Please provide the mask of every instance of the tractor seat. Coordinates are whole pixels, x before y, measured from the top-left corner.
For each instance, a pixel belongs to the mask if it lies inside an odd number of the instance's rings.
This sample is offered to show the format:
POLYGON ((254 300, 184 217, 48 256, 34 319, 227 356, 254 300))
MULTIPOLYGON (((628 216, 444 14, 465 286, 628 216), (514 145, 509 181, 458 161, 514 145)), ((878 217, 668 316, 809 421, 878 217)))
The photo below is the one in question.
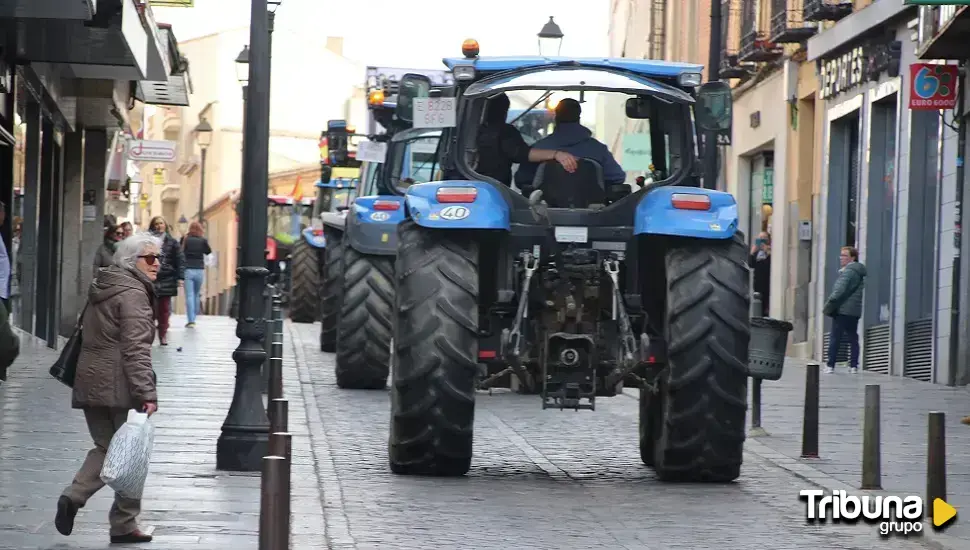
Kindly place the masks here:
POLYGON ((550 208, 587 208, 592 204, 604 204, 607 198, 602 166, 592 159, 580 158, 576 172, 568 173, 559 162, 553 161, 542 162, 538 167, 531 187, 536 190, 541 190, 543 199, 550 208))

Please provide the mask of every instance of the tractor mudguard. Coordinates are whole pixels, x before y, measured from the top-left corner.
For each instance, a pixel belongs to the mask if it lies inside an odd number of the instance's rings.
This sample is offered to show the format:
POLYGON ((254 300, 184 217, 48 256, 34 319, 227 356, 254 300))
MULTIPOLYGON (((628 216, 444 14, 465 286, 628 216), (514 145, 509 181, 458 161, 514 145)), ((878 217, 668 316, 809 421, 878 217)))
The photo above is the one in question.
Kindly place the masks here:
POLYGON ((732 239, 738 227, 738 210, 735 198, 729 193, 695 187, 665 186, 650 191, 639 201, 635 212, 634 235, 651 234, 707 239, 732 239), (697 201, 683 195, 707 197, 710 204, 709 208, 702 202, 698 208, 676 208, 675 202, 683 206, 697 205, 697 201))
POLYGON ((510 221, 509 206, 499 190, 488 183, 479 181, 454 180, 413 184, 407 188, 405 199, 409 217, 421 226, 438 229, 510 229, 510 221), (464 202, 454 202, 455 198, 461 199, 462 193, 467 196, 464 202), (450 194, 453 200, 449 201, 445 194, 450 194))
POLYGON ((307 242, 313 249, 323 249, 326 245, 326 238, 322 233, 318 235, 314 233, 312 228, 307 228, 302 231, 303 240, 307 242))
POLYGON ((405 219, 404 210, 404 198, 397 196, 369 196, 356 198, 346 219, 346 236, 348 244, 354 249, 362 254, 379 255, 397 255, 397 225, 405 219))

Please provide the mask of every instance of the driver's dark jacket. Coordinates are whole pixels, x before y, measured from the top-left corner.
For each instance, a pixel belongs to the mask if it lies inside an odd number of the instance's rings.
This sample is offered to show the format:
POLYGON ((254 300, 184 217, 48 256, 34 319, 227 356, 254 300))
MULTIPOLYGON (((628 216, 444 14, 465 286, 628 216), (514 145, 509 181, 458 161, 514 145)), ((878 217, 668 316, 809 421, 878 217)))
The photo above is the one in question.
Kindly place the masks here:
MULTIPOLYGON (((579 158, 586 158, 597 162, 602 166, 605 183, 610 184, 623 184, 627 178, 624 171, 614 158, 607 146, 592 137, 592 132, 578 123, 558 123, 553 133, 533 144, 534 149, 565 151, 579 158)), ((538 164, 533 163, 522 163, 516 174, 516 182, 519 186, 532 184, 538 164)))
POLYGON ((482 127, 477 139, 479 158, 475 172, 495 179, 507 185, 511 185, 512 177, 512 164, 522 164, 528 162, 530 148, 516 128, 509 124, 503 123, 499 125, 488 124, 482 127))

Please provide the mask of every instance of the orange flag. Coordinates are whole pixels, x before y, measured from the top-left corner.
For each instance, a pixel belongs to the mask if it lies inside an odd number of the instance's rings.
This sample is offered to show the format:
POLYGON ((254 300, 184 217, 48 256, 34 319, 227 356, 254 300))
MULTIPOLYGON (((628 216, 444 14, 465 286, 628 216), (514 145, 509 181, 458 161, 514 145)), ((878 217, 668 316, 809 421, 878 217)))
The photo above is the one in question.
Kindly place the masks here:
POLYGON ((301 184, 301 176, 297 176, 295 184, 291 194, 294 200, 294 202, 298 202, 302 200, 303 196, 301 184))

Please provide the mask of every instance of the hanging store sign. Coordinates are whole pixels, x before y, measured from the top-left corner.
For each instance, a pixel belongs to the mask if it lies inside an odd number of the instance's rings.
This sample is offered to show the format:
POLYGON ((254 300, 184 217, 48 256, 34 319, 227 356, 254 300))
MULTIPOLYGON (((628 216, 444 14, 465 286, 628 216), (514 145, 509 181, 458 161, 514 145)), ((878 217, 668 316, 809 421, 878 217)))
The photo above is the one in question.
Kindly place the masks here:
POLYGON ((194 4, 194 0, 151 0, 149 4, 153 7, 186 7, 191 8, 194 4))
POLYGON ((957 101, 957 90, 959 78, 958 65, 943 65, 923 63, 915 63, 910 65, 910 92, 909 109, 914 110, 931 110, 952 109, 956 107, 957 101))
POLYGON ((176 142, 164 140, 130 140, 128 147, 128 159, 134 161, 144 161, 171 162, 176 159, 176 142))
POLYGON ((898 76, 902 45, 900 41, 893 40, 859 45, 844 53, 828 58, 823 58, 818 61, 818 67, 820 83, 819 98, 824 99, 849 91, 868 82, 877 81, 883 72, 887 72, 890 77, 898 76))

